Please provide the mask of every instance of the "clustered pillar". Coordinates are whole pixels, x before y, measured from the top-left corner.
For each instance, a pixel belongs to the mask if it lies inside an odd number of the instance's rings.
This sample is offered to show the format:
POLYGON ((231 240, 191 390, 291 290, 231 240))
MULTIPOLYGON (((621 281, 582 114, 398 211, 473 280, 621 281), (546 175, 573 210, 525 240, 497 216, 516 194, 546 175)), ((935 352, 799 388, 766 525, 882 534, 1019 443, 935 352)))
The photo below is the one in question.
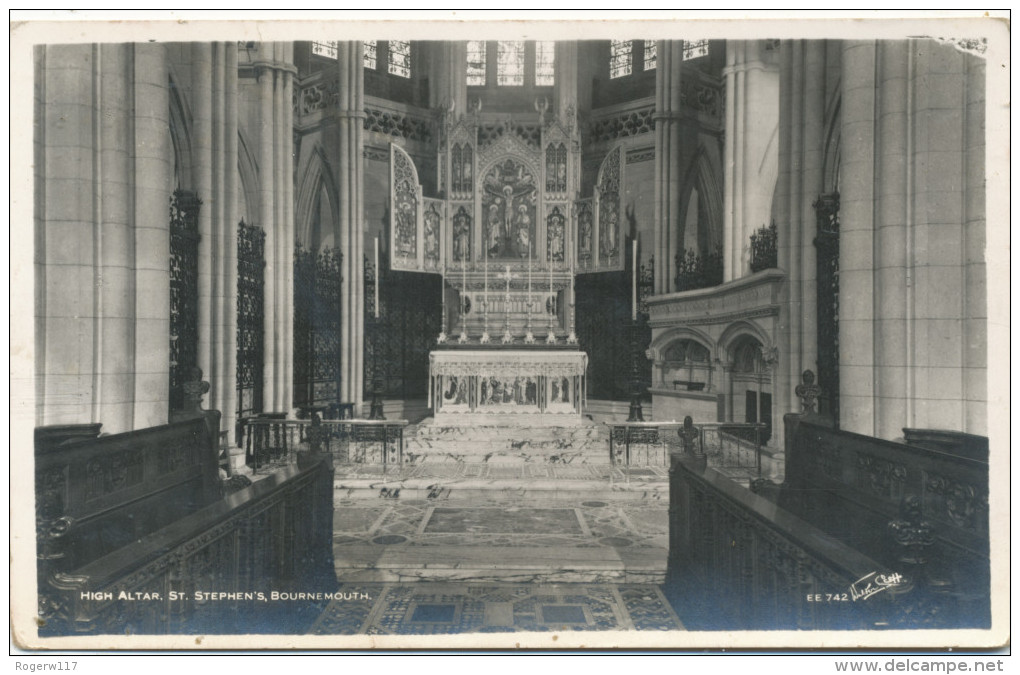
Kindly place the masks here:
POLYGON ((192 148, 192 172, 198 197, 204 201, 199 213, 199 298, 198 363, 211 387, 204 407, 222 412, 222 429, 233 429, 236 413, 236 370, 238 173, 237 164, 238 131, 237 110, 237 48, 235 43, 195 43, 192 47, 192 82, 194 137, 192 148))
MULTIPOLYGON (((784 293, 785 320, 780 323, 777 344, 781 350, 775 372, 775 391, 777 410, 800 411, 795 391, 805 368, 817 373, 816 270, 816 253, 814 245, 816 218, 812 205, 820 193, 835 189, 835 184, 825 185, 823 173, 825 78, 827 64, 825 42, 793 40, 783 43, 781 52, 779 126, 779 169, 773 212, 778 223, 782 223, 778 243, 778 266, 787 272, 788 280, 784 293)), ((780 424, 776 431, 781 435, 783 430, 780 424)))
POLYGON ((360 40, 338 43, 339 101, 336 113, 339 148, 339 238, 343 253, 343 286, 341 348, 341 396, 343 401, 354 403, 357 409, 361 410, 363 399, 364 309, 364 283, 363 170, 363 127, 364 121, 363 44, 360 40))
POLYGON ((681 215, 680 193, 682 185, 681 144, 681 77, 683 58, 683 42, 674 40, 664 40, 657 43, 655 135, 656 139, 655 196, 655 221, 657 228, 655 258, 658 262, 655 266, 654 292, 658 295, 672 291, 672 280, 675 273, 674 256, 678 250, 677 236, 681 215))
POLYGON ((294 242, 293 189, 293 126, 292 93, 294 69, 292 43, 262 43, 255 64, 259 80, 259 204, 260 224, 266 233, 265 254, 263 409, 269 412, 290 412, 293 404, 293 252, 294 242))

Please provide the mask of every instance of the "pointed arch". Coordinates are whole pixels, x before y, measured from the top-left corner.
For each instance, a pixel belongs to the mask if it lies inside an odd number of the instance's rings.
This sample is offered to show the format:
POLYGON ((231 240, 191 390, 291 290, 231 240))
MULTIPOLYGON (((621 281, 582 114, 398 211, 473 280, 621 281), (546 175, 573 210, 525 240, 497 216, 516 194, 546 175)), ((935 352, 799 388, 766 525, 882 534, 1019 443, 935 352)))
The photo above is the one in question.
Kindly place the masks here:
POLYGON ((711 159, 710 154, 704 145, 700 145, 691 162, 685 176, 681 193, 681 209, 679 221, 675 226, 681 230, 677 239, 679 243, 685 239, 683 229, 688 221, 688 208, 693 190, 697 190, 699 210, 703 209, 707 223, 703 224, 699 221, 699 231, 697 239, 702 253, 709 252, 722 245, 722 216, 723 212, 722 201, 722 183, 718 175, 718 168, 711 159))
POLYGON ((653 340, 649 348, 653 361, 660 361, 671 344, 681 340, 688 340, 698 343, 707 350, 711 358, 716 357, 717 345, 708 333, 690 326, 680 326, 666 331, 653 340))
POLYGON ((192 174, 192 115, 186 99, 185 93, 181 89, 175 76, 171 65, 169 76, 169 100, 170 134, 172 145, 174 161, 174 174, 175 188, 190 190, 194 189, 192 174))
POLYGON ((259 223, 255 223, 254 214, 257 213, 259 182, 259 169, 243 132, 239 127, 238 132, 238 169, 240 177, 240 193, 238 197, 239 209, 238 218, 250 224, 263 225, 259 223))
POLYGON ((839 186, 839 177, 841 138, 841 98, 837 95, 833 100, 830 109, 826 111, 825 126, 826 132, 823 154, 822 192, 827 193, 838 192, 839 186))
POLYGON ((336 181, 322 145, 316 142, 305 165, 297 181, 297 194, 295 218, 296 239, 308 248, 317 248, 324 238, 323 233, 316 231, 316 216, 317 206, 321 204, 318 198, 321 193, 325 195, 331 223, 336 223, 338 219, 339 200, 336 181))
POLYGON ((732 361, 734 347, 739 345, 742 338, 751 337, 761 344, 763 350, 771 350, 773 346, 772 342, 768 334, 752 322, 741 320, 728 325, 718 339, 719 358, 728 363, 732 361))

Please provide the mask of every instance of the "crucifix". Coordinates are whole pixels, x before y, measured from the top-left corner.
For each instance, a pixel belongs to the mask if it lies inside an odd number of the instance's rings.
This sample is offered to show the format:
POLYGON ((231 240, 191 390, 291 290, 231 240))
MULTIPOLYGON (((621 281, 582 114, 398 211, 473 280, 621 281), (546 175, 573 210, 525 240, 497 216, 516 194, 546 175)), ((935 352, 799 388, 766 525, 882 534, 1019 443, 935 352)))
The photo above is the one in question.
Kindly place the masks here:
POLYGON ((503 344, 507 344, 513 342, 513 337, 510 331, 510 282, 513 277, 509 265, 507 265, 503 274, 496 275, 496 278, 505 280, 504 317, 504 333, 501 340, 503 344))

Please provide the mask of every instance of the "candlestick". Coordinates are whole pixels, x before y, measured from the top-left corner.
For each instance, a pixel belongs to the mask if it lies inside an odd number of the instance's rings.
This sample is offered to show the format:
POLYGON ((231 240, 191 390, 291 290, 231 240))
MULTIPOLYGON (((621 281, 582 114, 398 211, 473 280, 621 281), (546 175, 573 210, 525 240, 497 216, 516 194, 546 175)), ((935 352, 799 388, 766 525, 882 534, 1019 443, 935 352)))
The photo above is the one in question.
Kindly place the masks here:
POLYGON ((379 241, 378 237, 375 237, 374 242, 374 255, 375 273, 374 296, 374 318, 378 319, 380 314, 379 309, 379 289, 381 281, 381 271, 379 268, 379 241))
POLYGON ((567 339, 567 344, 573 344, 577 343, 577 338, 575 332, 575 293, 573 264, 572 262, 569 270, 570 278, 569 318, 569 333, 567 339))
POLYGON ((527 305, 527 317, 526 332, 524 340, 526 344, 530 344, 534 342, 534 338, 531 327, 532 319, 532 282, 531 278, 532 274, 532 245, 529 240, 528 265, 528 282, 527 305))
POLYGON ((468 341, 466 330, 467 297, 466 270, 467 260, 462 258, 462 283, 460 299, 460 318, 461 330, 458 342, 462 344, 468 341))
POLYGON ((479 341, 483 344, 490 342, 488 330, 488 304, 487 281, 488 253, 483 251, 484 258, 483 267, 483 301, 482 305, 483 315, 483 333, 479 341))
POLYGON ((547 316, 547 322, 548 334, 546 340, 547 344, 556 344, 556 336, 553 327, 553 312, 555 311, 556 297, 553 291, 553 281, 552 260, 548 259, 549 269, 549 288, 550 294, 549 307, 550 311, 547 316))
POLYGON ((441 331, 436 341, 441 344, 446 342, 448 337, 446 332, 447 324, 447 318, 445 304, 445 274, 446 268, 444 262, 441 273, 441 331))
POLYGON ((632 243, 632 321, 637 321, 637 240, 636 236, 632 243))

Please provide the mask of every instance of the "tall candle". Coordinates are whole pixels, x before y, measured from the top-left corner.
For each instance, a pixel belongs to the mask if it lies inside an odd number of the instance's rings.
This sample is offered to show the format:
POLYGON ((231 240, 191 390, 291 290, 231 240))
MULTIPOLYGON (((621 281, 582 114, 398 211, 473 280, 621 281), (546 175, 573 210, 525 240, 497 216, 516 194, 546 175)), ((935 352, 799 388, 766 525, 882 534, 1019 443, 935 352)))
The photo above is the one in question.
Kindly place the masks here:
MULTIPOLYGON (((549 288, 550 294, 553 294, 553 266, 551 258, 548 260, 549 268, 549 288)), ((555 300, 551 300, 550 306, 555 309, 555 300)), ((551 296, 555 299, 555 294, 551 296)))
POLYGON ((379 267, 379 238, 375 236, 374 243, 374 255, 375 273, 374 296, 374 316, 377 320, 379 317, 379 289, 381 281, 381 271, 379 267))
POLYGON ((466 266, 467 262, 465 258, 462 262, 462 288, 461 292, 462 296, 461 303, 462 325, 463 328, 463 315, 466 314, 467 289, 466 282, 466 266))
POLYGON ((632 243, 632 322, 637 320, 637 240, 636 236, 632 243))
POLYGON ((532 246, 529 241, 529 248, 528 271, 528 311, 530 316, 531 294, 532 286, 531 282, 532 266, 532 246))

